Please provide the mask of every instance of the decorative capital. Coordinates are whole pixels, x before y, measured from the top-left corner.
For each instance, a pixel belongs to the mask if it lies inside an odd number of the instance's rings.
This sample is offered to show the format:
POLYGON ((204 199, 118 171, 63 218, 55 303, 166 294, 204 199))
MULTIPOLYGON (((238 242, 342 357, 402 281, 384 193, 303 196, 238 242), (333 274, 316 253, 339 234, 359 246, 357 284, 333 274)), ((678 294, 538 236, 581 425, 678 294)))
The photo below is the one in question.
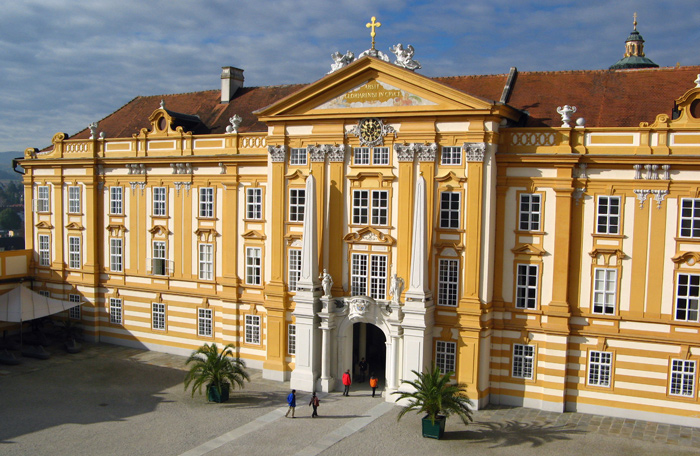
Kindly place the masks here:
POLYGON ((307 151, 310 157, 310 161, 315 162, 324 162, 327 154, 329 146, 327 145, 315 145, 307 145, 307 151))
POLYGON ((436 158, 437 152, 438 147, 436 143, 432 143, 430 144, 417 144, 416 147, 419 162, 434 162, 436 158))
POLYGON ((467 143, 465 142, 463 146, 466 153, 466 162, 484 162, 485 147, 485 142, 475 143, 467 143))
POLYGON ((329 162, 344 162, 345 158, 346 146, 343 144, 339 145, 329 145, 327 154, 328 156, 329 162))
POLYGON ((276 146, 268 145, 268 151, 270 158, 272 162, 284 162, 286 158, 286 145, 280 145, 276 146))
POLYGON ((416 144, 412 143, 413 144, 394 144, 394 149, 397 154, 397 158, 399 162, 413 162, 415 154, 416 148, 416 144))

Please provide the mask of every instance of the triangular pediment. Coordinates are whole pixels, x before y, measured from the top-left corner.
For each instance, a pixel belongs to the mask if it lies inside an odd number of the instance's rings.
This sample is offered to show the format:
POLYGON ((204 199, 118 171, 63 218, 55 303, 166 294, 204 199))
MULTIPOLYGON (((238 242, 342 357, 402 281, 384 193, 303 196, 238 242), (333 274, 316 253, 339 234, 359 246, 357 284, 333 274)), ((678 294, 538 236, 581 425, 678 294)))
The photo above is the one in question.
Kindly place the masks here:
POLYGON ((256 112, 260 120, 270 122, 277 118, 299 117, 304 118, 322 117, 334 114, 362 117, 371 114, 376 115, 406 112, 429 113, 439 113, 447 115, 462 114, 472 111, 476 113, 490 113, 500 108, 494 102, 464 93, 409 70, 397 66, 374 58, 365 57, 311 84, 274 104, 256 112))

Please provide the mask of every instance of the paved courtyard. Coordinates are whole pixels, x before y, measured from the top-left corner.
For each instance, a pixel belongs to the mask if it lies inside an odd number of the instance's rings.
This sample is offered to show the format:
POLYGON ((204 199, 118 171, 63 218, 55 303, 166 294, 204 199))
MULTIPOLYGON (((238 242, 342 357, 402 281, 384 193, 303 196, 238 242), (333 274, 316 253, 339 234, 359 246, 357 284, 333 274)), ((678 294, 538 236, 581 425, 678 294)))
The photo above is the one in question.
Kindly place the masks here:
POLYGON ((575 413, 554 413, 525 408, 493 407, 475 412, 475 422, 465 427, 457 417, 448 420, 445 438, 440 441, 420 437, 420 417, 411 413, 397 423, 398 408, 371 396, 368 388, 354 388, 349 398, 337 393, 321 395, 320 418, 311 419, 308 393, 299 393, 296 419, 284 418, 288 384, 261 379, 261 371, 251 370, 252 381, 241 391, 236 390, 226 404, 211 404, 198 394, 193 397, 183 387, 184 357, 102 344, 87 344, 83 353, 68 356, 55 347, 51 360, 43 361, 24 358, 20 366, 0 366, 0 455, 247 455, 330 455, 379 454, 383 456, 434 454, 545 455, 671 455, 700 454, 700 429, 641 421, 575 413))

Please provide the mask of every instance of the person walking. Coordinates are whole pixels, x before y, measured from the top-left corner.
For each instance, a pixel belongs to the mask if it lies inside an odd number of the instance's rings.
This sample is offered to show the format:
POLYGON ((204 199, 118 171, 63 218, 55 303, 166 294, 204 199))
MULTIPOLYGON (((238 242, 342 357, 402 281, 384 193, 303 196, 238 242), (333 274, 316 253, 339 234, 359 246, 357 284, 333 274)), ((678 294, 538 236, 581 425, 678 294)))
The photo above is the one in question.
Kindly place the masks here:
POLYGON ((370 377, 369 384, 372 389, 372 396, 374 399, 375 395, 375 392, 378 385, 378 380, 374 373, 371 373, 370 377))
POLYGON ((364 357, 363 357, 359 363, 360 379, 359 377, 358 383, 362 383, 365 381, 366 377, 366 373, 368 369, 368 365, 364 357))
POLYGON ((296 396, 296 391, 297 390, 293 389, 287 398, 288 405, 289 407, 286 414, 285 413, 285 417, 288 417, 290 412, 291 412, 292 416, 292 418, 295 418, 296 396))
POLYGON ((317 409, 320 404, 320 401, 316 394, 316 392, 313 392, 312 395, 309 405, 313 407, 313 411, 311 416, 312 418, 317 417, 319 416, 317 412, 317 409))
POLYGON ((345 396, 349 396, 349 392, 351 383, 352 383, 351 378, 350 371, 349 369, 343 374, 342 379, 342 381, 344 386, 344 390, 343 395, 345 396))

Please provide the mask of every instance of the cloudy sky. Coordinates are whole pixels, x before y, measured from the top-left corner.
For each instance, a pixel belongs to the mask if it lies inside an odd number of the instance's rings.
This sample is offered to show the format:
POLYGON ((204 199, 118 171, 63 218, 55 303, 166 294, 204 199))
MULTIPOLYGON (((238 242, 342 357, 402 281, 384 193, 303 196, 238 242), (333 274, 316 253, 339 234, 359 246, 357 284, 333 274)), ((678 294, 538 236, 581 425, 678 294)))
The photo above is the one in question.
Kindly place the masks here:
POLYGON ((632 30, 632 15, 636 10, 647 56, 662 66, 700 65, 700 4, 695 0, 617 0, 613 1, 521 0, 462 0, 418 1, 392 0, 88 0, 6 0, 1 2, 0 32, 0 152, 47 146, 55 132, 73 134, 118 109, 136 96, 187 92, 220 88, 220 66, 235 66, 245 70, 245 86, 256 86, 314 82, 330 70, 331 52, 352 50, 356 55, 370 47, 370 35, 365 25, 373 15, 383 24, 377 31, 377 48, 387 53, 395 43, 412 44, 423 67, 420 73, 429 76, 507 73, 512 65, 523 71, 550 71, 606 68, 622 57, 626 37, 632 30))

